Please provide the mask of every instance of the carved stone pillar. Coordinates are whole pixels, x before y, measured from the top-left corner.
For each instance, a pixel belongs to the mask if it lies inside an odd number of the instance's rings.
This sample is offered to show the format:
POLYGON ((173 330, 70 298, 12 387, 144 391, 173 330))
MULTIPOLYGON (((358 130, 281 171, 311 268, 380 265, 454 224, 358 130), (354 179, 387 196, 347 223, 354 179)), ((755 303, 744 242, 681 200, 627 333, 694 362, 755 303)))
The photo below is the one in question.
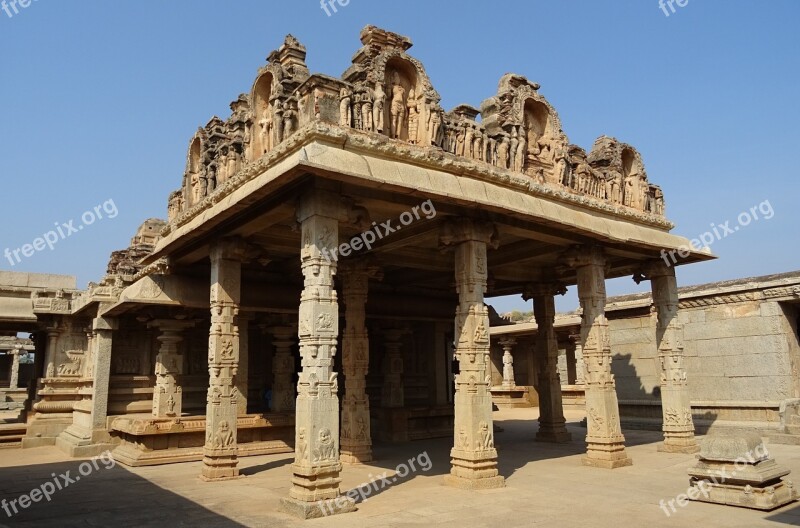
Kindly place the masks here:
POLYGON ((244 254, 244 244, 238 239, 224 239, 215 243, 210 250, 211 269, 210 294, 211 320, 208 355, 210 379, 207 399, 206 422, 206 438, 201 479, 208 481, 224 480, 238 477, 237 440, 238 401, 243 397, 235 386, 238 370, 240 339, 238 325, 238 315, 241 292, 241 264, 244 254))
POLYGON ((369 267, 363 258, 342 269, 342 284, 345 307, 345 328, 342 342, 343 350, 343 366, 345 377, 345 394, 342 408, 341 443, 341 462, 356 464, 372 461, 369 400, 366 391, 366 379, 369 363, 369 340, 365 322, 366 316, 365 307, 367 300, 369 277, 375 275, 376 269, 369 267))
POLYGON ((58 340, 60 333, 57 327, 54 326, 47 329, 47 337, 48 335, 47 346, 45 356, 44 377, 49 379, 56 377, 56 370, 57 350, 58 340))
POLYGON ((400 408, 404 407, 404 384, 403 380, 404 362, 402 348, 402 337, 406 332, 401 329, 387 329, 383 331, 384 339, 385 353, 383 366, 384 380, 382 391, 382 408, 400 408))
POLYGON ((503 356, 502 360, 503 366, 503 378, 502 387, 505 389, 512 389, 516 387, 513 364, 513 359, 512 350, 517 341, 512 338, 506 338, 499 341, 503 349, 503 356))
POLYGON ((106 318, 96 318, 93 322, 94 339, 92 339, 94 352, 92 367, 93 379, 92 402, 92 425, 94 430, 102 430, 100 436, 107 437, 106 429, 107 425, 109 389, 111 370, 111 363, 113 332, 118 329, 118 320, 106 318))
POLYGON ((325 258, 338 243, 339 222, 344 214, 339 197, 316 189, 303 197, 297 215, 302 230, 301 267, 304 278, 304 289, 301 295, 299 311, 299 334, 302 369, 299 376, 296 415, 295 461, 292 466, 293 475, 289 498, 282 499, 285 511, 302 518, 312 518, 334 513, 352 511, 356 508, 353 500, 340 494, 339 488, 342 465, 339 458, 339 408, 337 375, 333 368, 337 345, 339 326, 338 300, 334 285, 337 264, 335 260, 325 258))
POLYGON ((626 453, 620 425, 619 410, 614 378, 611 372, 611 351, 608 324, 605 314, 606 299, 605 278, 605 259, 601 249, 596 247, 579 247, 566 254, 566 262, 577 270, 578 293, 583 312, 581 331, 585 369, 585 383, 587 418, 587 454, 582 460, 584 465, 611 469, 631 465, 632 461, 626 453))
POLYGON ((467 219, 461 219, 445 225, 441 238, 442 245, 455 247, 455 278, 459 301, 455 321, 456 356, 459 363, 460 373, 455 376, 455 405, 454 446, 451 452, 451 474, 444 478, 448 485, 468 489, 498 488, 505 485, 503 477, 498 474, 497 463, 497 452, 494 446, 492 408, 492 402, 490 390, 491 378, 489 373, 490 347, 488 310, 484 303, 488 275, 487 264, 487 246, 493 242, 495 232, 492 225, 480 223, 467 219))
POLYGON ((160 343, 159 351, 156 357, 156 364, 155 368, 156 382, 154 391, 152 411, 153 416, 161 418, 172 417, 180 417, 182 413, 182 389, 177 379, 182 373, 183 357, 179 352, 179 345, 183 340, 182 332, 193 326, 195 322, 162 319, 149 322, 148 328, 158 328, 161 332, 157 339, 160 343))
POLYGON ((663 419, 664 442, 658 450, 668 452, 693 453, 699 452, 700 448, 695 439, 693 422, 686 373, 683 363, 684 358, 683 325, 678 319, 678 307, 679 301, 677 284, 674 267, 666 266, 661 260, 648 266, 645 273, 651 281, 653 300, 657 315, 656 338, 661 368, 661 395, 663 419))
POLYGON ((268 328, 273 337, 273 344, 275 348, 272 365, 273 374, 272 397, 272 412, 287 413, 295 413, 296 387, 293 381, 293 376, 295 372, 295 360, 291 350, 297 334, 296 327, 287 325, 268 328))
POLYGON ((536 356, 538 376, 539 406, 540 411, 539 428, 535 439, 539 441, 565 443, 571 441, 571 435, 566 428, 566 421, 564 417, 560 378, 558 370, 558 344, 554 328, 555 312, 556 314, 554 295, 566 293, 566 288, 558 284, 542 283, 529 286, 524 296, 526 300, 533 298, 534 306, 534 315, 538 328, 536 340, 536 356))
POLYGON ((19 374, 20 354, 20 350, 13 350, 8 352, 12 358, 12 363, 10 371, 9 384, 9 388, 13 390, 18 388, 19 382, 19 374))
POLYGON ((583 348, 580 334, 569 335, 569 338, 573 343, 574 347, 575 369, 575 385, 583 385, 585 382, 585 365, 583 357, 583 348))
POLYGON ((249 387, 248 381, 249 371, 249 320, 247 316, 240 316, 237 319, 238 323, 239 341, 239 361, 235 383, 239 396, 237 403, 237 415, 247 415, 249 387))

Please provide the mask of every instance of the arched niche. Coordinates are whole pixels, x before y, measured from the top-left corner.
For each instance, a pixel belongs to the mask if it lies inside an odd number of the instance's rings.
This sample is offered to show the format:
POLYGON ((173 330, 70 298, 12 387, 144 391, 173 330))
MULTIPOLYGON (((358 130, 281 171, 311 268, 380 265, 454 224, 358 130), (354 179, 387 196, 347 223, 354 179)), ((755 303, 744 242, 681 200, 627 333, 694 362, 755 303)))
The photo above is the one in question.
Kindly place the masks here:
POLYGON ((549 135, 551 121, 549 108, 543 103, 534 99, 530 98, 525 101, 523 115, 523 126, 526 133, 526 138, 530 149, 535 148, 541 138, 549 135))
POLYGON ((636 159, 635 153, 630 149, 627 148, 622 151, 621 155, 622 171, 624 178, 636 172, 634 168, 636 159))
POLYGON ((202 200, 202 180, 203 168, 202 161, 203 157, 202 153, 203 147, 201 138, 197 136, 192 141, 190 145, 187 162, 187 190, 184 201, 189 207, 197 203, 202 200))
POLYGON ((258 159, 273 148, 274 144, 274 115, 271 103, 272 91, 274 78, 272 72, 266 72, 258 78, 254 86, 252 95, 254 120, 251 136, 251 146, 250 159, 258 159))
POLYGON ((386 62, 384 81, 387 102, 384 106, 384 120, 386 132, 391 138, 420 143, 420 138, 424 137, 423 126, 424 120, 421 113, 424 107, 421 95, 421 88, 418 81, 418 73, 413 64, 401 58, 395 57, 386 62))

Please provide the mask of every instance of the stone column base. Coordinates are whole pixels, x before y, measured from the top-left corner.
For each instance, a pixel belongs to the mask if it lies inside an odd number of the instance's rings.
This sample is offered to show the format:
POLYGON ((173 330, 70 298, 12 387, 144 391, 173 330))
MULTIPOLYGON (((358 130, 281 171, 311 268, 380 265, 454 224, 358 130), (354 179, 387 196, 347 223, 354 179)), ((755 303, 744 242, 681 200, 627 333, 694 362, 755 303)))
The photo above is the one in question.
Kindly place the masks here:
POLYGON ((473 479, 452 475, 446 475, 444 478, 444 484, 458 489, 473 490, 494 489, 505 487, 505 480, 503 476, 486 477, 473 479))
POLYGON ((236 479, 240 477, 238 466, 238 456, 234 454, 227 456, 222 456, 216 455, 212 457, 204 456, 203 460, 204 464, 202 470, 200 478, 204 481, 208 482, 229 480, 236 479))
POLYGON ((70 426, 55 439, 55 446, 70 457, 77 458, 86 458, 98 456, 107 451, 113 450, 116 446, 106 430, 98 430, 90 431, 74 426, 70 426))
POLYGON ((340 461, 345 464, 355 465, 364 464, 373 461, 371 447, 366 446, 359 449, 357 448, 348 449, 346 446, 341 446, 340 461))
POLYGON ((325 517, 327 516, 353 512, 357 510, 354 500, 346 496, 340 496, 336 498, 311 502, 302 501, 292 498, 285 498, 281 499, 281 509, 285 512, 295 517, 306 520, 325 517))
POLYGON ((569 443, 572 439, 572 434, 565 429, 561 430, 544 431, 540 429, 535 436, 535 440, 540 442, 557 443, 569 443))
POLYGON ((606 469, 615 469, 627 466, 633 466, 633 461, 624 453, 622 453, 622 458, 599 458, 590 454, 581 458, 581 463, 585 466, 596 467, 606 469))
POLYGON ((693 437, 690 439, 684 439, 686 440, 677 439, 665 440, 663 443, 659 443, 657 447, 657 452, 693 454, 700 452, 700 447, 693 437))

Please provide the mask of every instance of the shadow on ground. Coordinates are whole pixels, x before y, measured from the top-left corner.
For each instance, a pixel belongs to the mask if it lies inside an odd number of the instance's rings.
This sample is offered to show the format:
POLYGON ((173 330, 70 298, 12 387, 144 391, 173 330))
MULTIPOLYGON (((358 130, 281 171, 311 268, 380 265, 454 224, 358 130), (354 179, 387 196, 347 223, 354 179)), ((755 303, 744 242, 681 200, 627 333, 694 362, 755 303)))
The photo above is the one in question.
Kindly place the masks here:
POLYGON ((236 528, 242 525, 209 510, 196 503, 161 488, 118 465, 108 468, 99 460, 97 469, 88 462, 75 461, 60 463, 16 467, 0 468, 0 498, 6 502, 0 502, 0 526, 19 527, 54 527, 65 528, 94 526, 119 528, 130 527, 192 526, 236 528), (46 490, 52 488, 45 483, 52 483, 55 489, 48 501, 43 498, 25 508, 20 507, 19 498, 45 485, 46 490), (82 464, 90 464, 83 467, 84 476, 80 472, 82 464), (12 507, 11 501, 17 501, 12 507))

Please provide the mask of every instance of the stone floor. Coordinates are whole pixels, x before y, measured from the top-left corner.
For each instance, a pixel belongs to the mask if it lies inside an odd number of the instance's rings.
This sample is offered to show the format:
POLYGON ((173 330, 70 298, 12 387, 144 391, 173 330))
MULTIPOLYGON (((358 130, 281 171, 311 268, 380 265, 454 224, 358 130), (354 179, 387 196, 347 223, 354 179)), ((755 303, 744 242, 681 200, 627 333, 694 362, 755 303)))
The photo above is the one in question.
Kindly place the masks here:
MULTIPOLYGON (((96 469, 83 466, 85 477, 80 474, 81 461, 68 459, 53 448, 0 450, 0 498, 11 500, 69 470, 75 482, 53 494, 51 502, 39 501, 11 518, 0 509, 0 526, 116 527, 171 526, 218 527, 356 527, 435 526, 470 527, 611 527, 615 528, 723 526, 733 528, 800 526, 800 502, 769 513, 692 502, 667 518, 658 501, 673 499, 688 488, 686 469, 694 462, 694 455, 657 453, 658 432, 626 431, 634 466, 611 471, 580 466, 585 430, 578 425, 580 413, 568 413, 569 427, 576 439, 568 446, 534 443, 536 410, 511 408, 494 414, 504 431, 496 434, 501 473, 508 479, 506 489, 477 492, 463 491, 443 486, 441 477, 449 471, 449 439, 413 442, 398 446, 376 446, 377 462, 368 466, 345 467, 343 489, 349 490, 376 479, 368 500, 361 502, 357 513, 301 522, 279 512, 279 502, 288 492, 291 457, 285 454, 242 459, 244 478, 219 484, 199 481, 200 463, 134 469, 117 466, 107 470, 101 461, 96 469), (402 478, 394 478, 395 468, 414 457, 417 470, 402 478), (387 472, 389 484, 374 476, 387 472), (431 465, 423 455, 427 451, 431 465)), ((800 446, 770 445, 771 453, 800 480, 800 446)))

